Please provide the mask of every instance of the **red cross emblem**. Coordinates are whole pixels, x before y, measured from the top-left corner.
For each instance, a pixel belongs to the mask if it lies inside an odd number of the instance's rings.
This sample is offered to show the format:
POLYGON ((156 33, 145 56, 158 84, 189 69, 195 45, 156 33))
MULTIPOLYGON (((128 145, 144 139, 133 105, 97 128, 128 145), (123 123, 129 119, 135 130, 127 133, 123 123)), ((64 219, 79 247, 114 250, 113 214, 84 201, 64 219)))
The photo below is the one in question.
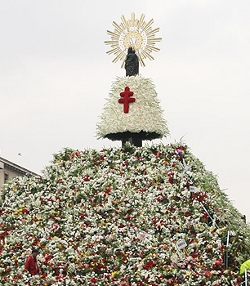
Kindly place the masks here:
POLYGON ((129 111, 129 103, 135 102, 135 98, 130 97, 133 96, 134 93, 131 90, 130 92, 130 88, 126 86, 124 91, 120 93, 121 98, 118 101, 119 103, 124 104, 124 113, 128 113, 129 111))

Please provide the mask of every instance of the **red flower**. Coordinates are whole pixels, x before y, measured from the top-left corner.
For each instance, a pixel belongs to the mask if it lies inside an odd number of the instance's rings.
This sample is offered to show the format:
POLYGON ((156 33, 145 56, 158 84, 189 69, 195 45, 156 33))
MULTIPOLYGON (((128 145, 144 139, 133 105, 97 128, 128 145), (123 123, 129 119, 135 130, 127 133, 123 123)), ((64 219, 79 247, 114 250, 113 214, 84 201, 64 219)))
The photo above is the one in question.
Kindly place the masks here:
POLYGON ((213 263, 212 267, 213 265, 213 269, 218 270, 222 268, 223 266, 223 261, 221 260, 217 260, 213 263))
POLYGON ((159 202, 163 200, 163 197, 162 196, 158 196, 157 199, 159 202))
POLYGON ((152 260, 148 261, 143 265, 143 267, 145 270, 149 270, 151 268, 155 265, 155 262, 152 260))
POLYGON ((45 273, 44 273, 40 276, 43 278, 44 278, 48 275, 45 273))
POLYGON ((195 258, 199 255, 197 253, 193 253, 190 255, 194 258, 195 258))
POLYGON ((75 156, 78 157, 80 156, 80 152, 77 150, 76 150, 72 152, 70 156, 71 161, 75 156))
POLYGON ((90 180, 89 176, 86 176, 82 179, 85 181, 89 181, 90 180))
POLYGON ((106 194, 109 194, 111 191, 110 187, 109 189, 108 187, 105 191, 106 194))
POLYGON ((203 214, 202 218, 207 218, 208 217, 208 213, 207 212, 203 214))

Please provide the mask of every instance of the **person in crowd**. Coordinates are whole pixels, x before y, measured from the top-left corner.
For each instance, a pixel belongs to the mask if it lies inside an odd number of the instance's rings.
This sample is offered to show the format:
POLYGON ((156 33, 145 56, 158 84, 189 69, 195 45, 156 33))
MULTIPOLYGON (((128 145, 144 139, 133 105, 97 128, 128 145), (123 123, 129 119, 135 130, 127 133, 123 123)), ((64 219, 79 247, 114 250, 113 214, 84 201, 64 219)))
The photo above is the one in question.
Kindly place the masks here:
POLYGON ((38 249, 33 249, 31 255, 28 256, 25 263, 25 270, 29 272, 32 275, 36 275, 40 274, 40 269, 37 262, 37 256, 39 253, 38 249))

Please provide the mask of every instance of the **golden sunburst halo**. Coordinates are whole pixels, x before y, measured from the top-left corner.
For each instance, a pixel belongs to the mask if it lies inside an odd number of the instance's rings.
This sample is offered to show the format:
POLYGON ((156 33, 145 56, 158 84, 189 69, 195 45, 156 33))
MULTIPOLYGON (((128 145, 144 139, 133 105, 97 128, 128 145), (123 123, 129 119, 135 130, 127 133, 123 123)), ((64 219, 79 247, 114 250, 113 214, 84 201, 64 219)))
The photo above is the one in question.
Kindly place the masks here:
POLYGON ((112 62, 122 61, 122 67, 124 67, 128 48, 131 47, 135 50, 140 62, 141 66, 145 66, 144 60, 147 58, 151 60, 155 60, 154 59, 151 54, 153 51, 158 52, 160 49, 154 46, 156 43, 161 41, 161 38, 156 38, 155 35, 159 30, 160 28, 152 29, 153 20, 152 18, 149 22, 145 22, 145 15, 141 14, 140 18, 136 19, 134 13, 131 13, 131 19, 127 20, 123 15, 121 18, 122 21, 120 25, 113 21, 114 31, 107 31, 107 34, 111 36, 111 40, 104 43, 111 46, 111 50, 106 53, 110 55, 114 53, 115 57, 112 62))

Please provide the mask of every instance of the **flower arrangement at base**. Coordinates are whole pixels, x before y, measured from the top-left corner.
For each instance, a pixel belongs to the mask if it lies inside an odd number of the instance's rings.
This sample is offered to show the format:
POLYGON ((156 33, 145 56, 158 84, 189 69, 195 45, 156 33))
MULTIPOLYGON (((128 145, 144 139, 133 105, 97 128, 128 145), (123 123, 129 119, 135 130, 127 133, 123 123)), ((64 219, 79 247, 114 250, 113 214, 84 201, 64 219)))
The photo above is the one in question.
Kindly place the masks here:
POLYGON ((224 192, 220 190, 215 176, 204 168, 203 164, 193 155, 184 143, 166 145, 160 144, 138 148, 128 144, 121 148, 110 148, 99 151, 91 149, 82 151, 65 149, 54 155, 54 159, 50 166, 46 167, 42 176, 16 178, 5 185, 2 196, 2 203, 0 209, 0 284, 4 286, 41 285, 88 285, 92 286, 111 285, 127 286, 146 285, 196 285, 240 285, 242 279, 239 274, 239 264, 248 259, 250 254, 250 230, 224 192), (39 248, 38 260, 42 273, 37 277, 31 276, 23 271, 25 259, 32 248, 39 248))

